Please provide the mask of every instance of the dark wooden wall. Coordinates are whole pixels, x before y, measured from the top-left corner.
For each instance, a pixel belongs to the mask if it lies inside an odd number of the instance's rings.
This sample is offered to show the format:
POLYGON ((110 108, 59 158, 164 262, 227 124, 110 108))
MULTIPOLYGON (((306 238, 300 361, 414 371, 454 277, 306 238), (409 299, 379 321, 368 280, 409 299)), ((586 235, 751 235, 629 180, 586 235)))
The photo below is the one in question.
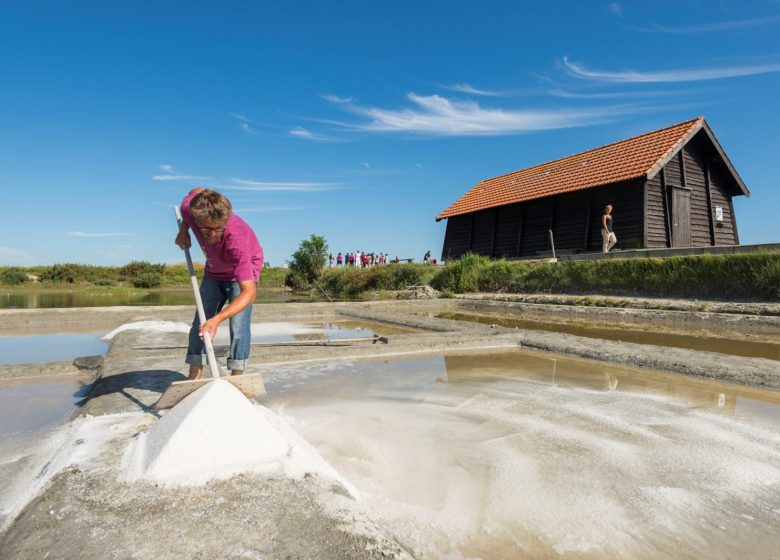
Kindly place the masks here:
POLYGON ((620 248, 641 248, 643 241, 643 215, 644 209, 642 181, 630 181, 485 210, 448 219, 442 256, 442 260, 452 260, 468 252, 472 252, 497 258, 507 257, 532 256, 549 253, 550 249, 549 229, 553 229, 556 251, 567 252, 597 251, 601 249, 601 217, 606 204, 613 204, 614 226, 620 248))

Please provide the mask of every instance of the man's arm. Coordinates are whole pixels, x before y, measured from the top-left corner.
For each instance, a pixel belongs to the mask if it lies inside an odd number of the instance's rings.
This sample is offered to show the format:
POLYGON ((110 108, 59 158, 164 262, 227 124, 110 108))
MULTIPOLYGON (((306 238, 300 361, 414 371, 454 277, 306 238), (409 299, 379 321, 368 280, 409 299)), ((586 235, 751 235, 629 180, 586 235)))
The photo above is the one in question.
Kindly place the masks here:
POLYGON ((239 296, 226 306, 217 314, 213 317, 207 320, 200 328, 200 335, 203 336, 204 332, 208 332, 213 341, 216 335, 217 329, 220 323, 236 315, 242 311, 249 305, 253 304, 256 297, 256 283, 252 280, 239 282, 240 290, 239 296))

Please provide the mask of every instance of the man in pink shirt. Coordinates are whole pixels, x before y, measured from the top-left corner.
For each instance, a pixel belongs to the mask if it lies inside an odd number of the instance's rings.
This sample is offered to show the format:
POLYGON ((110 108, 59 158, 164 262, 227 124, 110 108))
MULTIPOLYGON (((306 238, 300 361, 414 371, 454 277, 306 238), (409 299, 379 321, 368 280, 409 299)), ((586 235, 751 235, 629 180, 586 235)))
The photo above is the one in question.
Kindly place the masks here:
POLYGON ((191 247, 190 229, 193 232, 206 257, 206 265, 200 291, 207 321, 201 326, 197 312, 190 331, 186 362, 190 364, 189 379, 199 379, 202 373, 204 357, 203 333, 207 331, 214 340, 219 324, 229 318, 231 343, 227 366, 235 376, 243 373, 250 354, 252 309, 256 294, 256 287, 263 265, 263 251, 254 232, 246 222, 232 212, 232 207, 228 199, 217 191, 195 188, 181 202, 182 225, 175 241, 180 248, 191 247))

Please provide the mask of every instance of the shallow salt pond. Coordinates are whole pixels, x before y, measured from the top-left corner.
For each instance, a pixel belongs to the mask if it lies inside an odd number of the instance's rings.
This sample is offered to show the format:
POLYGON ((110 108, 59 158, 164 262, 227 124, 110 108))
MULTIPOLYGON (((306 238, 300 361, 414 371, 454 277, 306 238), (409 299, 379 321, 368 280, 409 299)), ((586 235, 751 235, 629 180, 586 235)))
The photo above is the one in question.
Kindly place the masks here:
MULTIPOLYGON (((78 357, 106 354, 108 343, 101 339, 105 332, 69 333, 40 333, 5 336, 0 336, 0 365, 36 363, 71 360, 78 357)), ((398 334, 414 332, 414 329, 356 321, 324 321, 303 323, 287 322, 252 323, 252 343, 256 344, 305 342, 370 337, 374 335, 388 336, 398 334)), ((229 329, 224 324, 219 330, 214 345, 229 345, 229 329)))
POLYGON ((296 428, 364 497, 355 506, 364 510, 415 556, 426 558, 513 558, 524 557, 629 558, 775 558, 780 540, 780 394, 717 383, 523 351, 458 354, 415 359, 277 367, 266 373, 267 407, 288 417, 296 428))
POLYGON ((764 358, 776 360, 780 360, 780 334, 765 342, 741 340, 720 336, 672 333, 666 332, 661 328, 650 325, 641 330, 622 327, 611 328, 602 325, 584 324, 570 324, 488 314, 447 312, 435 315, 439 318, 496 325, 511 328, 516 328, 564 333, 584 337, 642 344, 648 344, 728 354, 739 356, 764 358))
POLYGON ((0 336, 0 365, 37 363, 55 361, 71 360, 77 357, 106 354, 107 344, 99 338, 105 333, 90 332, 92 333, 68 333, 0 336))

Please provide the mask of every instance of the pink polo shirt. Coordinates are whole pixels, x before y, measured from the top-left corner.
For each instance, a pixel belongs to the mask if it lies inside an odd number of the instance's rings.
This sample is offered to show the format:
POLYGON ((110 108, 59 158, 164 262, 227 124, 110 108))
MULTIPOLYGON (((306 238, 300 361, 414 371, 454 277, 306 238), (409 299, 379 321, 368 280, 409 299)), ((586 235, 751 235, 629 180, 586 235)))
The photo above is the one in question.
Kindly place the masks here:
POLYGON ((252 228, 243 220, 235 214, 228 219, 224 233, 220 242, 213 244, 206 243, 201 234, 196 221, 190 210, 190 203, 197 193, 190 193, 181 201, 181 210, 182 218, 194 234, 206 257, 205 276, 220 281, 231 281, 240 282, 250 280, 258 282, 264 261, 263 250, 252 228))

